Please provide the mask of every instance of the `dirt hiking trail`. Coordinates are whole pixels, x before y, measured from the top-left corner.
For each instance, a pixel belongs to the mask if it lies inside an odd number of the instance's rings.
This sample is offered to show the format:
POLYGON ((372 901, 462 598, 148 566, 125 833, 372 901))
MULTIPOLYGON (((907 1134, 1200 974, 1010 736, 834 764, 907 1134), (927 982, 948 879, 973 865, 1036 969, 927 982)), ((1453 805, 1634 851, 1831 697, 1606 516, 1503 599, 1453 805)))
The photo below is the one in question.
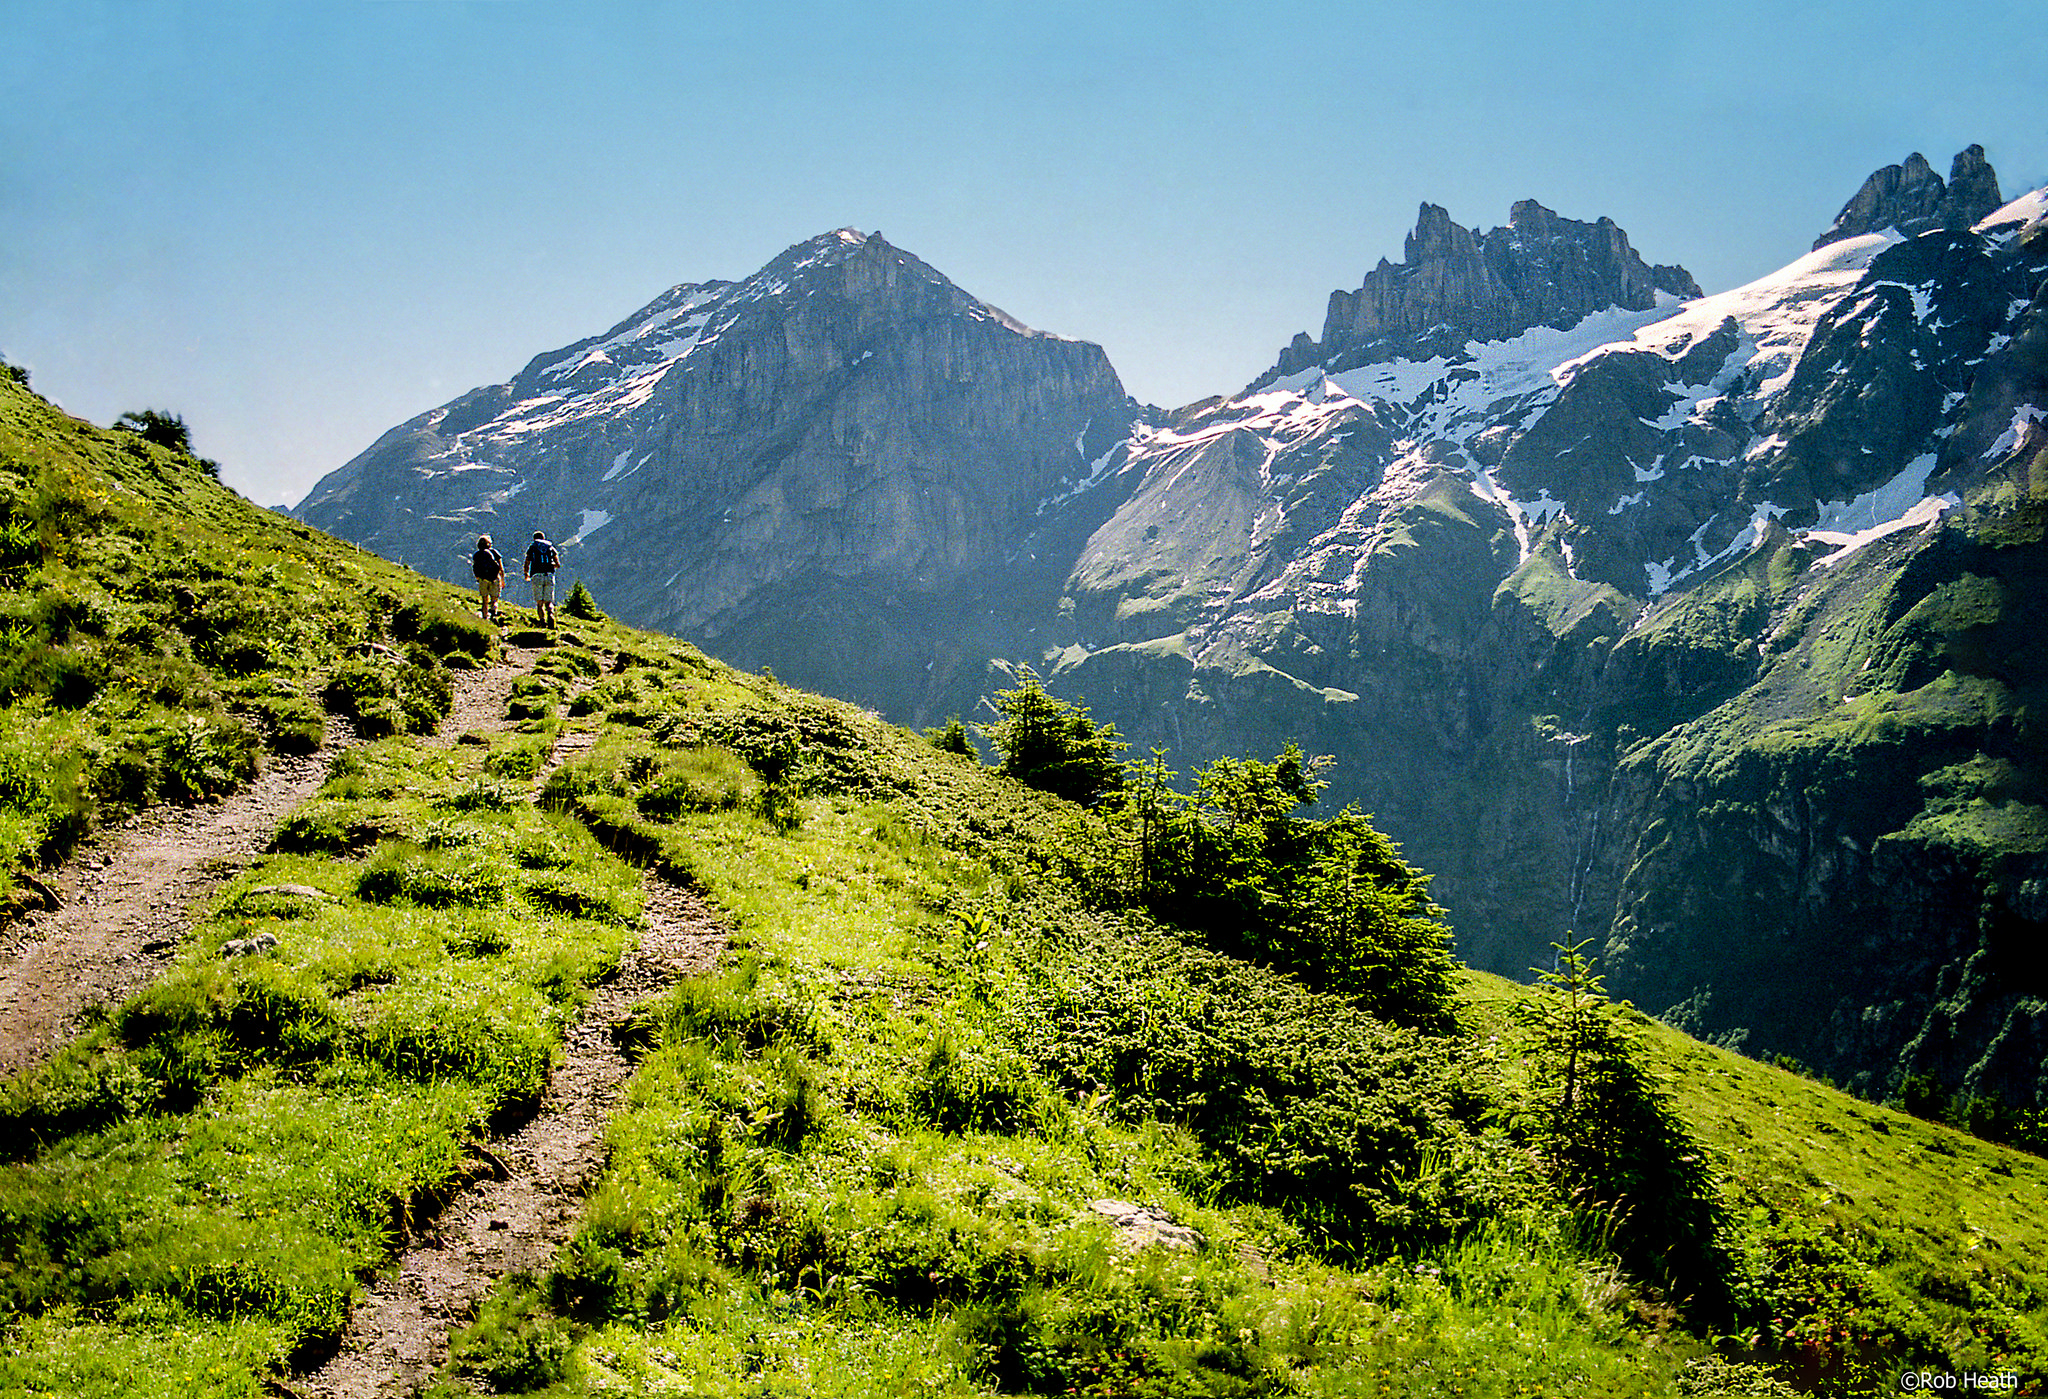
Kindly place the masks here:
MULTIPOLYGON (((480 1179, 460 1191, 383 1271, 354 1308, 338 1348, 318 1370, 272 1384, 284 1395, 409 1396, 426 1383, 447 1357, 451 1330, 467 1321, 490 1286, 511 1271, 541 1267, 570 1235, 586 1190, 604 1163, 602 1136, 632 1066, 612 1034, 633 1007, 681 978, 710 969, 725 945, 727 932, 698 895, 650 875, 644 882, 645 929, 613 974, 597 984, 562 1046, 563 1057, 535 1114, 513 1133, 477 1150, 480 1179)), ((157 807, 93 838, 64 867, 46 879, 60 903, 0 931, 0 1077, 40 1065, 75 1034, 80 1016, 91 1006, 120 1002, 162 973, 191 929, 194 910, 226 881, 261 857, 282 818, 318 791, 336 757, 359 741, 345 723, 332 721, 326 746, 312 756, 274 760, 252 785, 216 804, 194 808, 157 807)), ((426 743, 445 748, 467 733, 497 734, 515 727, 505 714, 512 685, 531 672, 540 651, 507 646, 504 663, 455 677, 452 710, 426 743)), ((594 732, 564 731, 534 785, 594 741, 594 732)))
MULTIPOLYGON (((44 880, 60 903, 0 930, 0 1078, 40 1064, 76 1034, 79 1015, 92 1005, 118 1003, 153 981, 170 962, 191 925, 193 909, 265 851, 281 819, 320 788, 335 757, 359 741, 343 721, 330 720, 327 745, 311 756, 275 758, 254 783, 220 802, 199 807, 156 807, 90 839, 64 867, 44 880)), ((506 647, 506 663, 455 676, 453 707, 432 741, 447 744, 465 730, 501 727, 512 683, 531 671, 537 652, 506 647)))
MULTIPOLYGON (((710 971, 728 939, 725 927, 699 895, 650 874, 643 879, 645 930, 623 955, 617 972, 599 984, 563 1040, 563 1062, 552 1072, 539 1111, 525 1125, 494 1143, 483 1158, 495 1175, 459 1192, 354 1305, 337 1354, 290 1387, 290 1394, 348 1399, 410 1395, 425 1385, 448 1357, 451 1330, 466 1324, 489 1289, 508 1272, 540 1269, 571 1234, 588 1187, 604 1166, 603 1131, 620 1100, 632 1064, 612 1033, 634 1007, 685 976, 710 971)), ((594 731, 581 729, 562 732, 532 787, 536 795, 554 769, 592 746, 594 731)))
POLYGON ((502 1178, 480 1182, 458 1195, 353 1308, 340 1351, 320 1369, 290 1384, 291 1393, 353 1399, 412 1394, 431 1378, 448 1354, 450 1330, 467 1322, 488 1289, 509 1271, 542 1268, 568 1237, 583 1207, 585 1191, 604 1164, 603 1133, 632 1067, 611 1032, 633 1007, 683 976, 709 970, 727 937, 715 915, 696 895, 649 875, 645 885, 648 929, 623 958, 617 975, 599 985, 564 1041, 564 1062, 553 1072, 539 1113, 521 1129, 490 1145, 502 1178))

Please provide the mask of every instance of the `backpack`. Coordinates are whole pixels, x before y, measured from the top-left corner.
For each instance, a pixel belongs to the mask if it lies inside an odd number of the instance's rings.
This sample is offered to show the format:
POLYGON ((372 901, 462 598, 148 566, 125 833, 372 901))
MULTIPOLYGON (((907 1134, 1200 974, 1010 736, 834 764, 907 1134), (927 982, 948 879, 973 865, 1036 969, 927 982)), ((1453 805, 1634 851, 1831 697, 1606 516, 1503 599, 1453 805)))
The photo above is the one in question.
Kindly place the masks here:
POLYGON ((474 576, 479 579, 494 579, 503 577, 503 567, 502 558, 494 548, 480 548, 473 554, 472 563, 474 576))
POLYGON ((529 547, 527 559, 528 572, 556 572, 559 568, 559 554, 553 543, 545 540, 537 540, 529 547))

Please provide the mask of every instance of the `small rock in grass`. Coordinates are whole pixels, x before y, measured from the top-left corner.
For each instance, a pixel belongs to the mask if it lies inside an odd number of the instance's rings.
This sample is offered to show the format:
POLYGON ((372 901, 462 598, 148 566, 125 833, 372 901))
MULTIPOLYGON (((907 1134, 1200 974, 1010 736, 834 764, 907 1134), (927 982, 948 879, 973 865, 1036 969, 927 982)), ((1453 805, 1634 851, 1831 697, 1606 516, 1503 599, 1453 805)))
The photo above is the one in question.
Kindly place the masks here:
POLYGON ((1097 1214, 1106 1217, 1117 1227, 1121 1241, 1131 1248, 1142 1248, 1156 1245, 1186 1250, 1200 1249, 1206 1242, 1202 1234, 1191 1227, 1175 1224, 1168 1213, 1160 1207, 1110 1199, 1090 1201, 1089 1208, 1097 1214))
POLYGON ((221 955, 226 958, 233 958, 257 954, 279 946, 279 939, 275 934, 263 932, 246 939, 232 939, 224 943, 221 948, 221 955))

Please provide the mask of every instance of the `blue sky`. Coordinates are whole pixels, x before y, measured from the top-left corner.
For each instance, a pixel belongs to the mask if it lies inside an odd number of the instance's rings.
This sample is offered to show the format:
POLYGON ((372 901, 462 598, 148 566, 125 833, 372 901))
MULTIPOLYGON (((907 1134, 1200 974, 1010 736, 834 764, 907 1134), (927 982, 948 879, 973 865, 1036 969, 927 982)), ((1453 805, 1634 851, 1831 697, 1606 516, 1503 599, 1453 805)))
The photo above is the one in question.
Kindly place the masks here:
POLYGON ((0 354, 32 370, 35 388, 95 422, 144 405, 181 412, 229 482, 264 504, 289 503, 391 426, 615 321, 676 282, 745 276, 789 244, 837 226, 876 230, 1030 325, 1103 343, 1134 395, 1169 406, 1242 386, 1383 255, 1394 259, 1423 199, 1484 228, 1529 196, 1573 218, 1615 217, 1648 260, 1685 264, 1711 293, 1753 278, 1801 254, 1870 170, 1919 149, 1943 172, 1964 144, 1983 142, 2008 194, 2048 181, 2048 8, 2035 3, 1700 3, 1237 5, 1197 3, 867 4, 460 3, 456 0, 190 4, 0 1, 0 354))

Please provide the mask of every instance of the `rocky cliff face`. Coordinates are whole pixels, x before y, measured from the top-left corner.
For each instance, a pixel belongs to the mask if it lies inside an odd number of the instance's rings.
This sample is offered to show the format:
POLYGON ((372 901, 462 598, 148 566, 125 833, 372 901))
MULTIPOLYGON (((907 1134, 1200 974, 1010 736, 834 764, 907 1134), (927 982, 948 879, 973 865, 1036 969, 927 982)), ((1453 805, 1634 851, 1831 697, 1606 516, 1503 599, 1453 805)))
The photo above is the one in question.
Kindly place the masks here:
POLYGON ((1473 964, 1521 975, 1569 931, 1600 939, 1616 991, 1701 1033, 1802 1059, 1871 1093, 1922 1070, 1968 1090, 2042 1103, 2048 999, 2032 954, 2048 930, 2048 699, 2036 618, 2048 580, 2048 191, 1996 208, 1996 177, 1973 147, 1944 184, 1912 163, 1872 177, 1819 248, 1768 278, 1713 296, 1636 255, 1619 229, 1518 204, 1507 228, 1474 235, 1427 205, 1401 265, 1382 264, 1250 390, 1162 414, 1131 405, 1097 348, 1024 330, 886 242, 845 231, 799 246, 746 282, 681 286, 614 329, 399 428, 315 490, 301 513, 341 534, 458 573, 470 534, 550 526, 608 608, 922 725, 974 709, 993 657, 1029 657, 1139 745, 1169 745, 1179 766, 1298 742, 1339 759, 1332 801, 1358 801, 1426 867, 1473 964))
MULTIPOLYGON (((581 577, 622 616, 689 635, 741 664, 774 664, 788 680, 865 696, 901 711, 917 705, 948 646, 933 650, 934 627, 949 637, 989 615, 987 579, 1007 571, 1033 535, 1061 526, 1060 499, 1116 454, 1138 413, 1099 347, 1027 329, 876 235, 841 230, 793 247, 746 281, 679 285, 604 334, 534 359, 510 383, 477 390, 396 429, 315 487, 296 512, 311 523, 460 582, 476 534, 492 533, 515 554, 535 527, 560 542, 566 575, 581 577)), ((1044 607, 1056 592, 1056 577, 1039 588, 1044 607)), ((1013 586, 1002 610, 1025 604, 1013 586)))
POLYGON ((1080 555, 1067 586, 1055 679, 1133 736, 1188 756, 1300 740, 1341 759, 1333 796, 1368 808, 1436 878, 1468 961, 1521 975, 1569 930, 1601 939, 1616 991, 1703 1034, 1798 1057, 1871 1093, 1924 1070, 1966 1090, 2035 1102, 2048 1054, 2047 990, 2024 961, 2048 924, 2048 749, 2037 727, 2043 673, 2028 619, 2047 582, 2048 385, 2042 381, 2048 199, 2033 195, 1964 228, 1881 229, 1835 240, 1767 279, 1711 298, 1595 310, 1576 323, 1371 359, 1315 344, 1307 366, 1136 431, 1127 468, 1137 483, 1080 555))
POLYGON ((1615 222, 1604 217, 1591 224, 1563 218, 1532 199, 1513 204, 1507 226, 1478 234, 1451 221, 1446 209, 1424 202, 1399 266, 1382 259, 1357 292, 1332 292, 1321 341, 1298 335, 1263 382, 1315 365, 1335 371, 1397 356, 1419 361, 1438 353, 1455 353, 1466 341, 1501 341, 1542 325, 1566 330, 1593 312, 1614 308, 1647 310, 1664 298, 1698 297, 1701 289, 1683 267, 1646 265, 1615 222))
POLYGON ((1972 145, 1954 157, 1949 179, 1945 184, 1919 152, 1913 152, 1902 165, 1885 166, 1872 174, 1841 211, 1833 225, 1814 242, 1815 250, 1833 242, 1890 229, 1908 237, 1937 228, 1965 231, 2002 206, 1996 176, 1980 145, 1972 145))

